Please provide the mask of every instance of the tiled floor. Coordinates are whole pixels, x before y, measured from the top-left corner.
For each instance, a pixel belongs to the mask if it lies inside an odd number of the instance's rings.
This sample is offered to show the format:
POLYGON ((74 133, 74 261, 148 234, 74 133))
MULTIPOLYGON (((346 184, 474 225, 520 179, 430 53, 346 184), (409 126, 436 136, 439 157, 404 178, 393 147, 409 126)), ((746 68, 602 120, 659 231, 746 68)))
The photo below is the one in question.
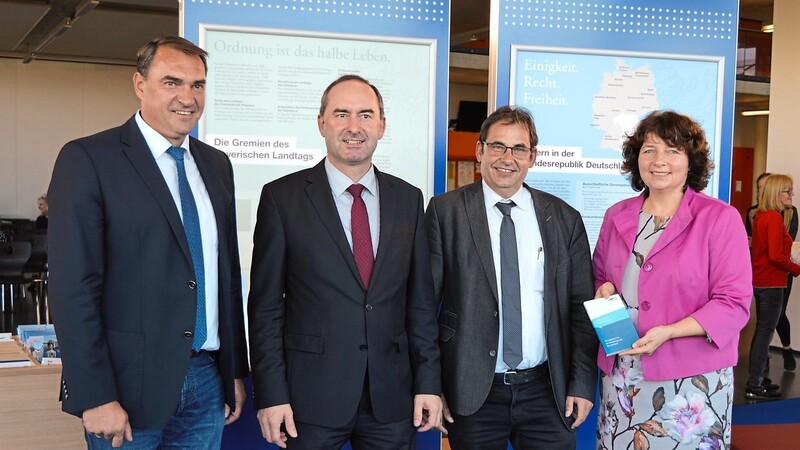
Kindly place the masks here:
MULTIPOLYGON (((796 398, 800 398, 800 367, 792 372, 784 370, 782 353, 777 349, 771 349, 770 356, 769 377, 773 383, 778 384, 781 388, 781 399, 796 398)), ((749 404, 757 401, 745 399, 745 389, 748 376, 748 365, 749 359, 747 354, 740 355, 739 363, 734 369, 734 382, 735 386, 734 401, 735 405, 749 404)), ((796 361, 800 364, 800 354, 795 352, 796 361)))

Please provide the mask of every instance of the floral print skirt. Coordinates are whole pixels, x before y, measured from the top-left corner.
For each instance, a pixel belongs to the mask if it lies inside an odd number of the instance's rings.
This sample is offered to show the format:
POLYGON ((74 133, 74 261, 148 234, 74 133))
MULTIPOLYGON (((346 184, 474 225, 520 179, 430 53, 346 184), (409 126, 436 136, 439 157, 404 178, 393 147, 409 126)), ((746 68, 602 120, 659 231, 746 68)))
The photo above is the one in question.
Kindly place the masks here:
POLYGON ((642 376, 641 358, 637 356, 617 356, 612 375, 601 373, 601 388, 597 427, 597 449, 631 449, 635 450, 678 449, 722 450, 730 448, 732 402, 734 389, 732 368, 728 367, 716 371, 680 379, 661 381, 645 381, 642 376))

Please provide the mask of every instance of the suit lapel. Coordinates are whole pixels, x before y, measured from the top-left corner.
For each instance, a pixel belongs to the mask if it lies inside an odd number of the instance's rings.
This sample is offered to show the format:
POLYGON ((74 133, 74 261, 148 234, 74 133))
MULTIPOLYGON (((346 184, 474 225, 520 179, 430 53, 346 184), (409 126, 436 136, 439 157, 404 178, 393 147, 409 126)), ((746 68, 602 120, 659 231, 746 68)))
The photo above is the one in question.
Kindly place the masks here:
POLYGON ((331 192, 330 184, 328 182, 323 160, 309 171, 307 179, 306 192, 312 205, 335 245, 338 249, 354 277, 363 285, 355 261, 352 251, 349 245, 337 210, 331 192))
POLYGON ((463 196, 467 219, 468 224, 478 256, 488 282, 490 286, 496 302, 498 302, 498 292, 497 279, 494 264, 491 242, 488 225, 488 219, 486 213, 482 182, 476 182, 463 192, 463 196))
POLYGON ((123 151, 130 162, 152 194, 162 211, 189 264, 193 264, 182 222, 173 198, 158 166, 133 117, 122 127, 121 140, 125 147, 123 151))
POLYGON ((375 167, 375 174, 378 182, 379 196, 380 231, 378 247, 370 285, 374 285, 374 281, 377 275, 380 271, 385 260, 389 245, 392 240, 397 209, 397 191, 389 178, 384 176, 375 167))
POLYGON ((545 328, 549 330, 549 325, 556 309, 553 304, 557 300, 556 291, 556 269, 559 259, 559 251, 562 246, 559 240, 559 232, 556 227, 556 220, 553 216, 554 210, 552 201, 535 190, 524 184, 532 196, 537 221, 542 241, 542 245, 545 257, 544 264, 543 303, 544 308, 545 328))
POLYGON ((630 254, 633 249, 634 239, 637 233, 638 229, 639 213, 642 207, 644 199, 644 194, 640 194, 638 201, 631 202, 614 216, 610 219, 620 236, 631 236, 630 240, 625 242, 627 254, 630 254))
POLYGON ((226 248, 227 236, 226 231, 227 229, 221 221, 226 218, 226 204, 225 187, 223 183, 223 179, 216 174, 209 154, 199 141, 190 136, 190 148, 191 152, 209 196, 214 214, 217 227, 219 255, 221 259, 226 256, 221 253, 226 248))
POLYGON ((651 257, 659 252, 680 235, 689 225, 693 219, 692 211, 690 206, 693 200, 696 195, 691 188, 687 188, 678 209, 668 223, 662 234, 658 239, 649 253, 647 258, 651 257))

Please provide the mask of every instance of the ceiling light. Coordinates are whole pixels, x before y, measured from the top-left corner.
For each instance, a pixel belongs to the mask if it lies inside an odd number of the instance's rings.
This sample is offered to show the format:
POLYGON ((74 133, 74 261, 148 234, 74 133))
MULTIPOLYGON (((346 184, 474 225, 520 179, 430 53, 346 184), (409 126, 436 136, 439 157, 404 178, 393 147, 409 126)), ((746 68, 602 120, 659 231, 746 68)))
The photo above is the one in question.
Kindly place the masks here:
POLYGON ((743 116, 756 116, 769 115, 769 110, 750 110, 748 111, 742 111, 741 114, 743 116))
POLYGON ((771 24, 766 24, 762 26, 761 31, 765 33, 772 33, 774 30, 774 25, 770 23, 771 24))

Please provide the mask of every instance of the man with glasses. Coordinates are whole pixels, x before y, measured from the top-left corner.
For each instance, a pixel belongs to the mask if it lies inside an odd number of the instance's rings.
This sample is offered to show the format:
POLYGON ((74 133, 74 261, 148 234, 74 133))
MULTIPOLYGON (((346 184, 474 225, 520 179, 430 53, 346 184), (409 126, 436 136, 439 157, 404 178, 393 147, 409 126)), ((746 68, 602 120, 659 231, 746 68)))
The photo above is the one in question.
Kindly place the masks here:
POLYGON ((525 109, 505 106, 492 113, 482 125, 475 155, 481 166, 482 181, 432 198, 426 213, 436 300, 441 302, 439 325, 445 419, 452 449, 505 449, 510 440, 514 448, 574 449, 576 444, 574 429, 587 419, 595 394, 597 369, 595 364, 598 342, 581 302, 594 297, 591 257, 586 233, 580 214, 561 199, 524 185, 526 175, 535 162, 538 139, 532 117, 525 109))

